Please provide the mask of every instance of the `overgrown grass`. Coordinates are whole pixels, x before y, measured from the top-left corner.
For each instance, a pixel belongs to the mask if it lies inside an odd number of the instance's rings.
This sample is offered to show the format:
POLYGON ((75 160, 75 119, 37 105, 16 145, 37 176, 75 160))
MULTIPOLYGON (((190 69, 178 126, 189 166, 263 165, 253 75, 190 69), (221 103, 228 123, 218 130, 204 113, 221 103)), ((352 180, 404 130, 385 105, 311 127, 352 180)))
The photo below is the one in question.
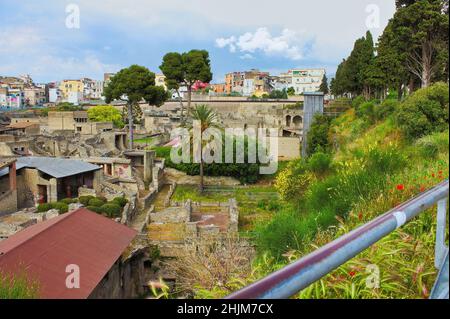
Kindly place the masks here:
POLYGON ((18 274, 14 275, 6 274, 0 271, 0 299, 33 299, 38 298, 39 291, 39 287, 38 283, 28 279, 25 274, 18 274))
MULTIPOLYGON (((238 289, 276 270, 324 245, 437 184, 449 177, 449 130, 434 132, 416 140, 407 137, 397 126, 389 108, 389 114, 372 119, 355 116, 354 110, 350 110, 332 122, 329 139, 335 141, 332 152, 333 161, 327 173, 322 175, 315 173, 316 178, 306 184, 307 190, 281 203, 281 210, 273 213, 271 219, 257 223, 254 233, 259 254, 250 274, 237 274, 233 282, 238 289)), ((297 295, 296 298, 428 298, 437 273, 434 267, 435 207, 425 212, 401 229, 391 234, 297 295), (379 271, 379 285, 369 285, 368 280, 375 271, 379 271)), ((305 175, 304 171, 286 175, 290 178, 302 179, 305 175)), ((222 297, 228 293, 217 288, 212 292, 215 298, 222 297)))

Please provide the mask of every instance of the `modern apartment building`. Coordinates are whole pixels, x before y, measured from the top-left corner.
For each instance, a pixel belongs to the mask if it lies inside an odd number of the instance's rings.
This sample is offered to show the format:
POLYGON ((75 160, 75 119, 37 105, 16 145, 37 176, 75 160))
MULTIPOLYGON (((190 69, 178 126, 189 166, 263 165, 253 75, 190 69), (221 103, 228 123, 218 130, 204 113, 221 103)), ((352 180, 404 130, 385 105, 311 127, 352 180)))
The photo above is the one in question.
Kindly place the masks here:
POLYGON ((296 94, 301 94, 309 92, 316 92, 320 91, 320 86, 326 71, 322 68, 313 68, 311 69, 294 69, 289 71, 288 74, 292 80, 292 86, 295 90, 296 94))
POLYGON ((254 69, 253 70, 242 72, 236 72, 230 73, 225 76, 225 91, 228 95, 233 92, 241 94, 245 96, 253 96, 251 95, 261 96, 264 94, 269 93, 271 89, 270 85, 269 76, 270 76, 268 72, 262 72, 258 70, 254 69))
POLYGON ((41 106, 48 102, 46 88, 41 86, 42 87, 35 87, 25 88, 24 91, 24 105, 27 106, 33 107, 34 106, 41 106))
POLYGON ((83 96, 84 90, 84 84, 82 80, 64 80, 59 83, 59 88, 61 95, 61 97, 63 101, 69 101, 69 97, 73 98, 74 95, 81 96, 79 95, 83 96))

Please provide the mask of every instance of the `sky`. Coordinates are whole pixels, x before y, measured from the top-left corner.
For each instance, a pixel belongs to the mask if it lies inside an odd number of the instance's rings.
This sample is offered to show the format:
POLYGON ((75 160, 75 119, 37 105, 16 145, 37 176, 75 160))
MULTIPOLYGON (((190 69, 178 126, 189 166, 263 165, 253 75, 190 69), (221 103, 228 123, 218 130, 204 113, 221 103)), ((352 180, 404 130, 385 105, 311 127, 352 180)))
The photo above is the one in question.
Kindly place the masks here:
POLYGON ((159 67, 165 52, 184 52, 194 49, 206 49, 210 53, 214 84, 223 82, 225 73, 256 68, 275 75, 296 68, 324 67, 329 77, 334 75, 338 64, 350 53, 355 40, 370 30, 376 40, 395 11, 394 0, 230 0, 224 1, 208 0, 42 0, 0 0, 0 75, 16 76, 29 73, 36 82, 47 82, 84 77, 102 80, 104 72, 116 72, 133 64, 145 65, 153 72, 160 73, 159 67))

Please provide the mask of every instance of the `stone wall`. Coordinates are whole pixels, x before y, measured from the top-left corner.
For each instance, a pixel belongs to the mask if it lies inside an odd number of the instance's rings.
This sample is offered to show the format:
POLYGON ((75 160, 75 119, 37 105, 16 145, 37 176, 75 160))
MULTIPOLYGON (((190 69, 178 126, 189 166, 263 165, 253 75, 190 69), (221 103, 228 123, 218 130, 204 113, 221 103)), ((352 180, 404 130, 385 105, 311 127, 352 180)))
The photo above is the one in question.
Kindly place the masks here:
POLYGON ((148 280, 151 273, 145 266, 144 262, 152 262, 147 254, 148 248, 143 248, 134 252, 128 257, 121 257, 111 268, 89 297, 89 299, 128 299, 140 297, 147 292, 147 291, 144 285, 148 280))
POLYGON ((17 190, 13 190, 3 193, 5 194, 0 195, 0 216, 16 212, 18 210, 17 197, 17 190))

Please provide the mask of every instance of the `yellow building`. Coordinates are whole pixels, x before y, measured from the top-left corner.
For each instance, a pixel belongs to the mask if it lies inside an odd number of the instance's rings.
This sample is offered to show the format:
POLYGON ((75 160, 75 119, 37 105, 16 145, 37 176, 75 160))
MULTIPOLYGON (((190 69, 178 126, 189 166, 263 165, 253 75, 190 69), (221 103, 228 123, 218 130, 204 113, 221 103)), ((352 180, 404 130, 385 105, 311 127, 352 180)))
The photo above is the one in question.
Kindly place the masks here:
POLYGON ((63 101, 67 101, 68 100, 71 93, 76 93, 81 96, 83 95, 84 85, 82 81, 80 80, 64 80, 60 83, 59 87, 63 101))

